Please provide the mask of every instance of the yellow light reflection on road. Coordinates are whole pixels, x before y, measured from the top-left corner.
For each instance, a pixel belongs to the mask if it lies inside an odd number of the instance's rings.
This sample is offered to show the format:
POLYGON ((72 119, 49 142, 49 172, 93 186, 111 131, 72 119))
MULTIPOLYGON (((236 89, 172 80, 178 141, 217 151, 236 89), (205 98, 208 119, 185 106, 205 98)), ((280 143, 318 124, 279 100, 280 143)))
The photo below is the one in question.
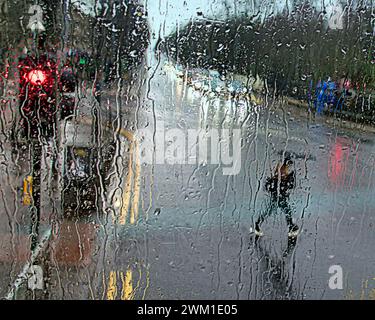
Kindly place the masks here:
POLYGON ((121 279, 120 286, 121 290, 121 294, 120 299, 123 300, 130 300, 134 299, 133 281, 133 277, 132 270, 128 269, 125 273, 121 271, 110 271, 109 276, 108 285, 106 295, 107 300, 116 300, 118 295, 119 290, 118 286, 119 279, 121 279))
POLYGON ((33 180, 32 176, 28 176, 24 179, 23 184, 23 205, 28 206, 32 204, 32 184, 33 180))
POLYGON ((129 162, 128 169, 125 186, 123 190, 122 203, 119 220, 119 224, 123 225, 126 224, 129 208, 132 185, 133 175, 132 165, 133 153, 133 143, 131 143, 130 150, 129 162))
POLYGON ((133 298, 133 294, 132 275, 132 271, 130 270, 126 270, 125 277, 121 271, 122 287, 122 291, 121 300, 132 300, 133 298))
POLYGON ((141 170, 140 161, 138 155, 138 146, 137 142, 134 142, 135 148, 136 149, 135 156, 136 157, 134 182, 134 186, 131 211, 130 222, 132 224, 134 224, 138 219, 138 215, 139 203, 140 191, 141 183, 140 176, 141 170))
POLYGON ((116 272, 112 271, 111 271, 109 275, 109 279, 107 293, 107 300, 115 300, 117 296, 117 279, 116 272))
POLYGON ((141 168, 139 156, 138 151, 139 146, 132 133, 128 131, 121 129, 120 134, 129 140, 131 144, 129 152, 129 157, 128 170, 123 191, 122 198, 122 204, 118 221, 120 225, 124 225, 127 223, 129 214, 129 207, 130 209, 130 218, 129 220, 130 224, 136 223, 138 219, 139 205, 139 201, 141 186, 141 168), (133 161, 135 157, 135 168, 133 168, 133 161))

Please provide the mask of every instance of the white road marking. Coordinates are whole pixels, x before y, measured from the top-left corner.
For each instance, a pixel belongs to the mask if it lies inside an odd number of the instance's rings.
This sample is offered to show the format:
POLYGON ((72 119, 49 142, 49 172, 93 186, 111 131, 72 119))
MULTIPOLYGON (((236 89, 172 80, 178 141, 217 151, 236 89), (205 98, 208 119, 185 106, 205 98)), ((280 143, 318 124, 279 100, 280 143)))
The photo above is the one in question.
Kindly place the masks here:
POLYGON ((19 288, 24 282, 28 280, 28 274, 30 269, 33 265, 35 261, 38 257, 45 245, 49 239, 50 238, 52 229, 50 227, 43 235, 40 241, 32 253, 30 259, 24 266, 22 270, 17 277, 15 281, 12 285, 8 293, 4 298, 6 300, 13 300, 16 293, 19 288))

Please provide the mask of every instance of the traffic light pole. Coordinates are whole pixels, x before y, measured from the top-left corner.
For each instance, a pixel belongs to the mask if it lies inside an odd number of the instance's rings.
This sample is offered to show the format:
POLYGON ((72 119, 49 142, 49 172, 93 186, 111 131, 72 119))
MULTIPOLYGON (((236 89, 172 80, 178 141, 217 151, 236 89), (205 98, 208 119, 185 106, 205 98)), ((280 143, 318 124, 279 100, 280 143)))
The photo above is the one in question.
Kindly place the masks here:
POLYGON ((33 184, 32 193, 32 198, 33 202, 31 210, 31 250, 35 249, 38 242, 39 228, 40 223, 41 203, 41 172, 42 150, 42 145, 39 139, 33 139, 32 144, 32 160, 31 158, 32 166, 32 180, 33 184))
MULTIPOLYGON (((32 128, 31 137, 31 160, 32 182, 32 192, 31 222, 31 251, 35 250, 38 243, 41 212, 41 174, 42 166, 41 168, 43 146, 42 143, 42 137, 38 135, 41 130, 36 130, 36 128, 32 128)), ((53 20, 53 5, 52 1, 38 1, 37 4, 42 5, 44 4, 43 8, 47 11, 45 15, 47 21, 38 21, 37 28, 32 29, 33 35, 33 42, 34 48, 32 48, 32 52, 37 52, 40 50, 45 50, 45 40, 42 45, 39 43, 40 39, 40 33, 44 31, 46 26, 48 30, 52 25, 51 19, 53 20)))

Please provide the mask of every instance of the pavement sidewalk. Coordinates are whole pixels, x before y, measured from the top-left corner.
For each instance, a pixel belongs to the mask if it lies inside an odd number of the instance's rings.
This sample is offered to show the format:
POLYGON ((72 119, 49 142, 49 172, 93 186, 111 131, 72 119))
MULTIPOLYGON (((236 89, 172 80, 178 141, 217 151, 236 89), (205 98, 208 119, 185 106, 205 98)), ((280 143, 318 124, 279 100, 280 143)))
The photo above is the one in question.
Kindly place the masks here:
POLYGON ((290 97, 285 97, 283 102, 289 106, 287 107, 293 108, 294 112, 292 113, 297 113, 302 116, 308 117, 310 119, 317 122, 319 118, 320 121, 332 126, 342 128, 353 130, 357 130, 375 133, 375 126, 364 123, 363 124, 363 120, 370 122, 370 119, 365 118, 361 117, 361 118, 356 115, 352 114, 348 112, 342 112, 343 117, 337 114, 330 114, 316 115, 313 111, 309 111, 307 103, 290 97), (356 121, 352 120, 356 118, 356 121))

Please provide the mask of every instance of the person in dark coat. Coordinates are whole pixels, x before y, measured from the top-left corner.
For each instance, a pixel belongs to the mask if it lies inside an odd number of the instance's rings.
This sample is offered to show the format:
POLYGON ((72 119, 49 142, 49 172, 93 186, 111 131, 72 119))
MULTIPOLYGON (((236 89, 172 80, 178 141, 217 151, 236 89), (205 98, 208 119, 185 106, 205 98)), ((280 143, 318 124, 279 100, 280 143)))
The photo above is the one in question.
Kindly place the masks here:
POLYGON ((293 169, 293 161, 290 153, 286 152, 284 156, 284 161, 277 165, 271 177, 266 178, 265 189, 269 196, 269 204, 268 209, 261 213, 255 224, 255 233, 257 237, 262 236, 263 234, 260 227, 266 217, 275 212, 279 207, 285 215, 289 230, 288 235, 288 239, 296 238, 299 230, 298 226, 293 222, 292 215, 292 210, 289 203, 289 198, 291 191, 295 188, 296 182, 295 173, 293 169))

